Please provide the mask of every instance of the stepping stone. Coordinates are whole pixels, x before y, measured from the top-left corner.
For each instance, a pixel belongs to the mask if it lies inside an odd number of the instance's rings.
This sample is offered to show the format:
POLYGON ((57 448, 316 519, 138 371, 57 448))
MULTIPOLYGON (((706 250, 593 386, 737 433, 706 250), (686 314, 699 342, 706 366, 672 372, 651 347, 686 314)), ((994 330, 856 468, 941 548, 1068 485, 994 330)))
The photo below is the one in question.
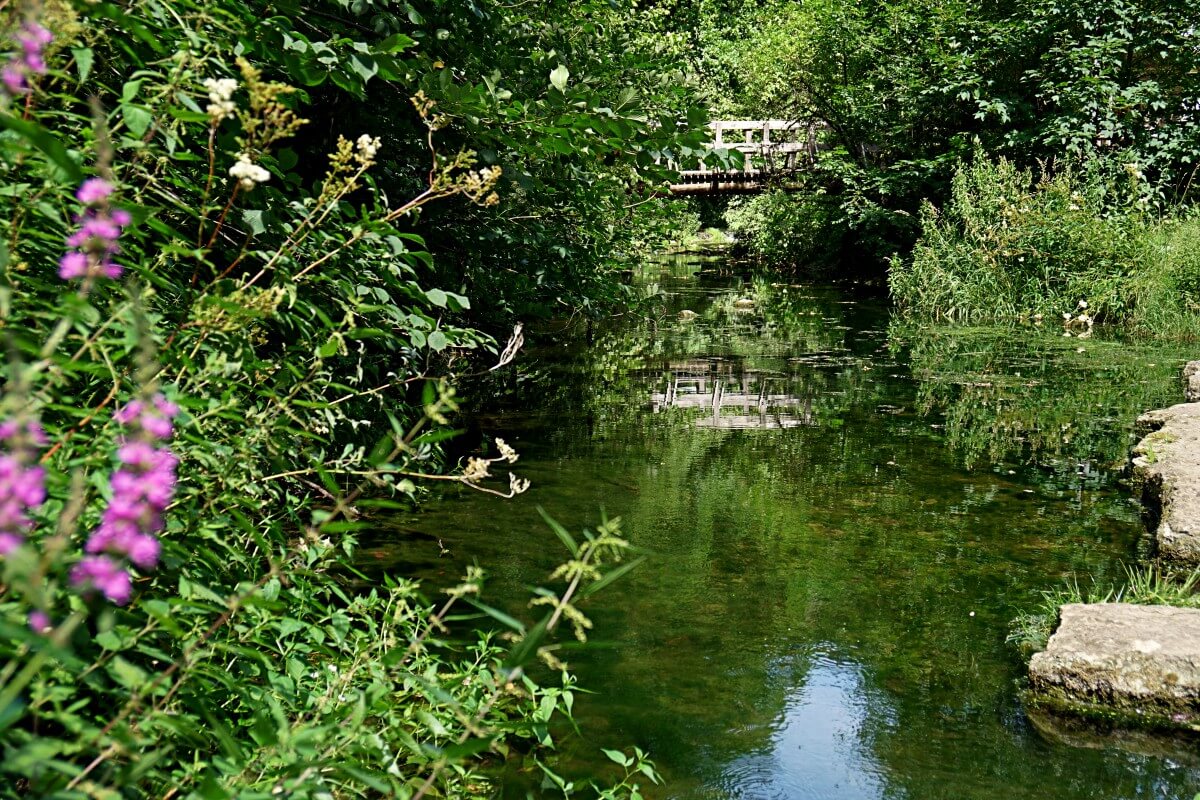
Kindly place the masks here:
POLYGON ((1186 403, 1143 414, 1137 421, 1138 429, 1146 434, 1134 449, 1132 463, 1134 485, 1139 488, 1147 528, 1152 534, 1155 554, 1164 561, 1196 566, 1200 564, 1200 403, 1186 403))
POLYGON ((1059 628, 1049 640, 1046 650, 1035 654, 1030 661, 1029 672, 1033 706, 1140 722, 1151 725, 1200 730, 1200 609, 1110 603, 1102 604, 1071 604, 1061 607, 1059 628))
POLYGON ((1200 402, 1200 360, 1187 363, 1184 369, 1185 389, 1186 401, 1194 403, 1200 402))

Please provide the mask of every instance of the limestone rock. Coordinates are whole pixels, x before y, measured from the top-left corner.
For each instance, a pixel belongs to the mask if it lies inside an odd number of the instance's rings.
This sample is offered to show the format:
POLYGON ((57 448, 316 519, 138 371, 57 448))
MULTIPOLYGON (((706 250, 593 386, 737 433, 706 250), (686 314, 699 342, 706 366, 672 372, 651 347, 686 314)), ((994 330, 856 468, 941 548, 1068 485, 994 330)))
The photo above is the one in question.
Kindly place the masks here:
POLYGON ((1146 413, 1137 420, 1137 429, 1145 435, 1133 450, 1132 469, 1134 483, 1140 493, 1147 529, 1152 533, 1155 552, 1163 560, 1190 565, 1200 565, 1200 404, 1188 403, 1146 413))
POLYGON ((1033 694, 1049 697, 1072 709, 1109 709, 1146 720, 1192 728, 1200 718, 1200 609, 1122 604, 1072 604, 1061 607, 1061 623, 1044 651, 1034 655, 1028 667, 1033 694))
POLYGON ((1188 362, 1185 366, 1184 371, 1186 401, 1194 403, 1200 402, 1200 360, 1188 362))

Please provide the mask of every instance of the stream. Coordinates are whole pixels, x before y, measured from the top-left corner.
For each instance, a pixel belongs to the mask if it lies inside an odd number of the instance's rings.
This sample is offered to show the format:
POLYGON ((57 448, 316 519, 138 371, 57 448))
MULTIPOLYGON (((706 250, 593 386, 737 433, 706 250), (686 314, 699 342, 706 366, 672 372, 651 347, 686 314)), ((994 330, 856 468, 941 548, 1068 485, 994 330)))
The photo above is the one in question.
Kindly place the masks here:
MULTIPOLYGON (((1068 337, 1056 322, 1010 327, 915 326, 896 317, 883 300, 829 287, 781 284, 745 275, 720 258, 664 258, 639 269, 633 288, 653 299, 647 312, 532 348, 501 378, 476 389, 470 425, 487 437, 502 436, 521 453, 513 472, 532 481, 530 492, 508 501, 457 488, 382 525, 364 553, 372 569, 396 571, 447 586, 476 561, 489 570, 485 600, 527 620, 529 591, 567 556, 538 507, 573 531, 619 516, 623 533, 648 559, 585 606, 594 624, 587 647, 560 652, 590 694, 577 693, 575 715, 586 737, 558 732, 559 768, 568 776, 614 775, 601 749, 637 745, 649 752, 665 781, 646 796, 679 799, 954 798, 1191 798, 1200 788, 1198 761, 1123 747, 1119 737, 1080 748, 1037 730, 1020 705, 1023 657, 1007 639, 1014 618, 1069 581, 1119 585, 1144 546, 1138 508, 1119 481, 1137 414, 1181 400, 1179 370, 1187 349, 1108 336, 1068 337)), ((552 797, 531 758, 505 772, 505 797, 552 797)))

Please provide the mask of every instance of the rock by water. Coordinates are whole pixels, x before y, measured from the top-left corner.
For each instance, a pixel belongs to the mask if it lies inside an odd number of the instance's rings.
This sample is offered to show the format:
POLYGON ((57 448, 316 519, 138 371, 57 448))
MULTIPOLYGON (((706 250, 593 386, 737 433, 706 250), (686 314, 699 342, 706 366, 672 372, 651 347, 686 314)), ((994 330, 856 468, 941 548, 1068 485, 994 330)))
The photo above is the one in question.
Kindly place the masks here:
POLYGON ((1066 710, 1118 715, 1126 719, 1140 719, 1151 724, 1200 729, 1200 615, 1199 609, 1107 603, 1103 604, 1071 604, 1061 607, 1061 622, 1044 651, 1033 655, 1029 669, 1030 685, 1037 697, 1066 710))
POLYGON ((1165 561, 1187 565, 1200 565, 1200 403, 1188 403, 1146 413, 1138 418, 1138 429, 1146 434, 1134 449, 1132 462, 1134 483, 1139 489, 1147 526, 1153 537, 1154 550, 1159 558, 1165 561))

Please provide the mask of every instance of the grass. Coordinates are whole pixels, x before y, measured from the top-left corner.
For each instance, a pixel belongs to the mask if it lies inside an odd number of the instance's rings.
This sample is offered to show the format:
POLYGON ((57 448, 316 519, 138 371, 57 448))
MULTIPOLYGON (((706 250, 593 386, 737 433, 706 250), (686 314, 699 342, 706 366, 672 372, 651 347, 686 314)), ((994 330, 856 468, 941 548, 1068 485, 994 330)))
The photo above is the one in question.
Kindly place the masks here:
POLYGON ((1023 653, 1028 654, 1044 649, 1057 624, 1061 605, 1077 603, 1126 603, 1138 605, 1165 605, 1189 608, 1200 608, 1200 570, 1184 571, 1153 567, 1127 567, 1127 582, 1121 587, 1093 584, 1085 590, 1074 578, 1060 589, 1043 593, 1042 601, 1034 610, 1021 614, 1013 620, 1007 641, 1017 646, 1023 653))

